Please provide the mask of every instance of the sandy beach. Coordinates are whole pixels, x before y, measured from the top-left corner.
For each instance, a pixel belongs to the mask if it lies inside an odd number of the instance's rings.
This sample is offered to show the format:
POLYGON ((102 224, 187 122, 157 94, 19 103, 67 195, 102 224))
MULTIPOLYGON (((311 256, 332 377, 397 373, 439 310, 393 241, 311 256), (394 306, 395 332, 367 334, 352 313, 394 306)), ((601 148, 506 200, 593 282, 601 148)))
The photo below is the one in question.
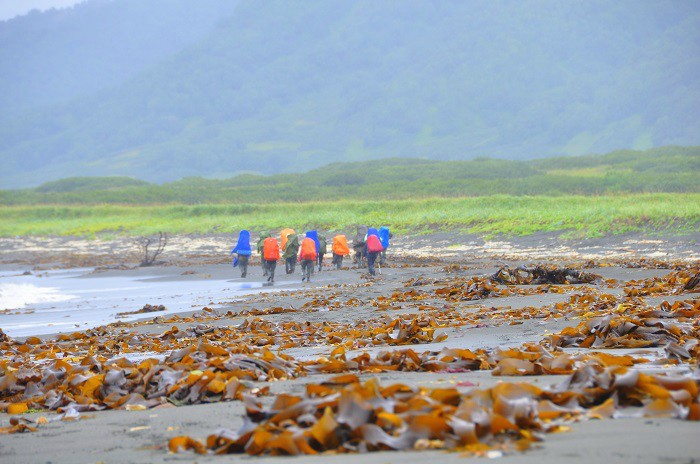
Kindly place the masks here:
MULTIPOLYGON (((379 358, 384 353, 410 349, 418 353, 438 353, 445 349, 469 350, 489 360, 500 351, 538 345, 576 358, 602 352, 646 359, 629 369, 700 381, 696 358, 670 359, 665 342, 637 348, 553 346, 552 336, 590 320, 606 297, 617 305, 656 308, 680 302, 698 302, 697 288, 682 292, 680 282, 668 280, 680 272, 696 272, 700 261, 699 234, 677 237, 622 236, 569 242, 556 235, 490 240, 450 232, 397 238, 380 275, 373 279, 350 263, 342 270, 331 269, 328 254, 324 270, 314 275, 311 283, 302 283, 299 274, 285 275, 279 266, 274 286, 265 285, 259 266, 254 265, 245 280, 229 262, 230 236, 172 237, 160 265, 141 269, 129 239, 106 241, 63 238, 0 239, 0 286, 4 300, 17 285, 30 285, 44 300, 22 300, 0 310, 0 325, 16 347, 33 345, 65 351, 77 363, 81 356, 94 356, 103 367, 123 356, 135 364, 150 358, 165 359, 177 349, 155 352, 151 340, 173 347, 205 341, 226 349, 239 342, 283 356, 298 373, 278 380, 260 378, 244 382, 249 392, 270 388, 257 399, 269 408, 278 394, 303 395, 310 384, 319 384, 337 375, 326 371, 328 359, 379 358), (496 285, 496 290, 479 298, 454 297, 457 291, 466 292, 467 282, 481 283, 505 266, 515 270, 519 265, 569 268, 596 275, 592 283, 555 285, 496 285), (432 328, 402 342, 398 321, 431 321, 432 328), (77 330, 106 342, 84 353, 80 338, 73 344, 60 336, 77 330), (630 288, 642 288, 655 279, 669 287, 631 297, 630 288), (386 336, 341 336, 388 326, 397 327, 386 336), (288 328, 306 324, 317 332, 325 327, 339 338, 305 330, 294 336, 288 328), (145 305, 164 305, 168 310, 153 313, 118 315, 138 310, 145 305), (589 302, 578 303, 577 296, 586 296, 589 302), (122 340, 114 347, 107 340, 122 340), (340 346, 343 355, 332 354, 340 346)), ((233 455, 195 455, 192 451, 168 452, 168 441, 176 435, 203 440, 220 429, 239 430, 247 411, 244 401, 159 401, 146 407, 78 408, 78 414, 65 421, 65 408, 51 409, 29 399, 30 410, 21 416, 36 432, 0 434, 0 460, 5 463, 64 462, 370 462, 461 462, 472 459, 501 458, 511 462, 695 462, 700 456, 698 422, 640 413, 640 408, 618 407, 613 419, 593 420, 575 414, 558 433, 548 433, 523 452, 495 445, 488 453, 412 450, 288 457, 233 455)), ((493 387, 502 382, 525 382, 543 389, 566 382, 570 375, 496 375, 494 369, 450 369, 371 372, 348 369, 363 382, 375 377, 382 386, 400 383, 412 388, 455 389, 461 394, 493 387)), ((35 355, 24 358, 3 352, 4 374, 10 365, 37 368, 47 365, 35 355)), ((699 320, 697 316, 681 323, 686 342, 699 320)), ((2 409, 22 399, 5 391, 2 409)), ((9 427, 12 414, 0 413, 0 427, 9 427)))

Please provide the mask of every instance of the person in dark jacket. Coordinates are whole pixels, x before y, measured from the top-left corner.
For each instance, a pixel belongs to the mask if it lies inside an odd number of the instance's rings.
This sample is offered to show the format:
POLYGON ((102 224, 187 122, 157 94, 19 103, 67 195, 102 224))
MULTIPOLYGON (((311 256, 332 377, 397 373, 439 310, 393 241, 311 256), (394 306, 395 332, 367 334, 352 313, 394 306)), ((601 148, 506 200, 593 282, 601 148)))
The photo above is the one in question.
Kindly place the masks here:
POLYGON ((354 263, 357 263, 358 267, 363 267, 365 243, 365 238, 367 234, 368 230, 368 226, 358 226, 357 229, 356 234, 353 240, 353 249, 355 253, 353 260, 354 263))
POLYGON ((324 235, 318 235, 319 245, 319 249, 318 253, 317 258, 318 271, 321 272, 323 263, 324 256, 327 252, 327 244, 326 239, 324 235))
POLYGON ((286 274, 293 274, 295 270, 297 256, 300 245, 298 236, 294 233, 292 233, 287 236, 286 246, 284 250, 283 257, 285 261, 285 268, 286 274))
POLYGON ((236 254, 233 264, 233 267, 240 266, 242 278, 246 278, 249 259, 252 253, 250 242, 250 232, 247 230, 241 230, 238 239, 236 246, 232 250, 230 254, 236 254))
POLYGON ((257 251, 261 258, 261 265, 263 272, 263 276, 268 276, 269 272, 267 267, 267 263, 263 256, 263 245, 266 238, 272 237, 270 233, 266 231, 260 232, 258 243, 257 241, 256 247, 257 251))

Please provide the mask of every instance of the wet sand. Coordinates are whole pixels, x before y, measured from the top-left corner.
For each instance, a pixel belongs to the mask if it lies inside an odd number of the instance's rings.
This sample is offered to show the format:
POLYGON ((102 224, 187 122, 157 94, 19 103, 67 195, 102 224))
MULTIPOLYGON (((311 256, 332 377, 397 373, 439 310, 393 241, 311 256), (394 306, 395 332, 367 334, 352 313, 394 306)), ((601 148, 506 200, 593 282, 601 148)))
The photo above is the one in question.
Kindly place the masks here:
MULTIPOLYGON (((257 316, 273 322, 299 321, 358 322, 381 315, 417 312, 415 304, 397 304, 397 309, 381 310, 372 304, 377 298, 408 289, 405 284, 413 279, 446 278, 446 266, 459 265, 459 277, 491 274, 505 263, 513 265, 543 262, 578 265, 594 259, 588 270, 619 282, 668 275, 670 269, 628 267, 626 261, 655 260, 698 262, 698 235, 681 238, 620 237, 583 243, 564 243, 553 246, 550 236, 494 243, 454 234, 397 239, 392 261, 375 280, 368 281, 364 270, 351 268, 339 271, 328 268, 314 275, 311 283, 301 284, 299 274, 288 276, 278 270, 276 284, 252 295, 225 294, 197 308, 195 302, 204 283, 219 282, 241 283, 240 274, 229 265, 224 237, 186 238, 191 246, 165 258, 166 265, 148 268, 133 268, 134 259, 119 251, 121 244, 100 245, 104 250, 92 252, 83 244, 74 247, 68 240, 37 262, 32 260, 42 251, 31 251, 48 245, 37 238, 25 244, 28 251, 23 255, 19 243, 7 240, 0 245, 0 261, 5 269, 21 270, 24 266, 36 273, 52 267, 89 262, 110 267, 96 271, 88 270, 70 278, 83 280, 88 287, 107 278, 128 278, 180 287, 180 307, 191 306, 182 316, 200 316, 188 321, 160 322, 156 313, 130 318, 136 325, 107 327, 107 331, 122 331, 159 335, 174 326, 184 329, 204 322, 216 326, 233 326, 242 323, 248 316, 214 317, 201 311, 202 306, 211 306, 219 314, 277 307, 298 309, 310 301, 332 295, 332 301, 344 302, 356 297, 357 305, 315 306, 315 312, 294 312, 257 316)), ((84 414, 80 421, 52 422, 33 433, 0 435, 0 459, 3 463, 66 462, 322 462, 415 463, 433 460, 440 462, 472 462, 482 458, 469 458, 453 452, 411 451, 291 457, 201 456, 186 452, 175 454, 167 452, 167 440, 179 434, 202 438, 223 427, 235 430, 241 425, 245 409, 240 401, 174 407, 169 405, 143 411, 108 410, 84 414)), ((529 451, 501 456, 507 462, 648 462, 691 463, 700 459, 700 424, 678 420, 640 418, 592 421, 573 424, 571 432, 549 435, 529 451)), ((524 319, 517 325, 489 324, 441 329, 448 338, 438 343, 390 347, 384 346, 359 349, 353 353, 412 348, 417 351, 438 350, 446 346, 472 349, 520 346, 579 323, 577 319, 524 319)), ((560 382, 565 376, 494 377, 489 370, 453 373, 401 372, 375 374, 384 386, 396 382, 431 388, 453 386, 461 381, 485 388, 496 383, 526 381, 543 387, 560 382)), ((468 313, 484 307, 500 311, 530 307, 549 307, 569 298, 577 289, 568 292, 510 296, 455 303, 457 311, 468 313)), ((318 383, 330 375, 315 374, 291 380, 268 382, 272 393, 302 393, 308 383, 318 383)), ((332 346, 319 344, 286 349, 284 353, 300 360, 327 356, 332 346)), ((648 297, 649 303, 697 298, 697 294, 648 297)), ((253 266, 246 281, 257 286, 263 282, 259 267, 253 266)), ((10 416, 0 413, 0 426, 7 426, 10 416)), ((51 416, 48 411, 29 413, 28 417, 51 416)), ((652 347, 645 352, 652 356, 661 350, 652 347)), ((444 302, 426 300, 426 305, 444 302)), ((131 305, 118 311, 136 309, 131 305)))

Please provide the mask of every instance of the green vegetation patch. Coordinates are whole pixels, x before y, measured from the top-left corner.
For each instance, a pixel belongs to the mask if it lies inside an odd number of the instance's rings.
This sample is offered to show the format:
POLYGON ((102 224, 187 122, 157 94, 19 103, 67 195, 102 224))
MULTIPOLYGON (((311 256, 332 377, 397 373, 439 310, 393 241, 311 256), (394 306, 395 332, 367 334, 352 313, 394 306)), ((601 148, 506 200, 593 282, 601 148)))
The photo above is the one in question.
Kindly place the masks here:
POLYGON ((685 234, 697 232, 700 224, 700 193, 672 193, 593 196, 520 196, 498 195, 483 197, 414 199, 370 201, 353 200, 297 203, 279 202, 267 204, 154 205, 144 206, 112 205, 90 206, 6 206, 0 208, 0 236, 51 235, 99 236, 107 234, 143 235, 162 231, 182 234, 231 233, 243 228, 254 230, 266 229, 277 230, 290 226, 297 229, 316 228, 329 231, 344 230, 359 224, 388 225, 402 233, 417 233, 427 230, 459 230, 491 236, 498 234, 515 235, 562 231, 577 237, 591 237, 638 231, 657 233, 685 234))

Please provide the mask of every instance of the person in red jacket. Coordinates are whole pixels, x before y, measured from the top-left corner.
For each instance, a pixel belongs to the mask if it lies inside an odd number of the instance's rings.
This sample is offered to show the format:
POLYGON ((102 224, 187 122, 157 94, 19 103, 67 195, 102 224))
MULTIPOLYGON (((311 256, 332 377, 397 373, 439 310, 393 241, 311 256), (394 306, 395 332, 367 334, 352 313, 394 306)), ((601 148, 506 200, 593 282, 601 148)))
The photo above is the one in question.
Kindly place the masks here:
POLYGON ((280 257, 280 251, 279 244, 275 238, 269 237, 264 240, 263 245, 263 257, 265 261, 267 269, 269 273, 268 282, 274 282, 274 275, 277 262, 280 257))
POLYGON ((302 271, 302 282, 306 281, 310 282, 310 277, 314 270, 317 255, 316 248, 316 242, 311 238, 307 237, 302 240, 300 249, 299 262, 300 260, 302 271))
POLYGON ((384 249, 382 245, 379 237, 378 232, 375 228, 370 228, 366 239, 365 248, 365 252, 367 259, 367 263, 369 274, 373 277, 375 274, 374 264, 377 258, 384 249))

